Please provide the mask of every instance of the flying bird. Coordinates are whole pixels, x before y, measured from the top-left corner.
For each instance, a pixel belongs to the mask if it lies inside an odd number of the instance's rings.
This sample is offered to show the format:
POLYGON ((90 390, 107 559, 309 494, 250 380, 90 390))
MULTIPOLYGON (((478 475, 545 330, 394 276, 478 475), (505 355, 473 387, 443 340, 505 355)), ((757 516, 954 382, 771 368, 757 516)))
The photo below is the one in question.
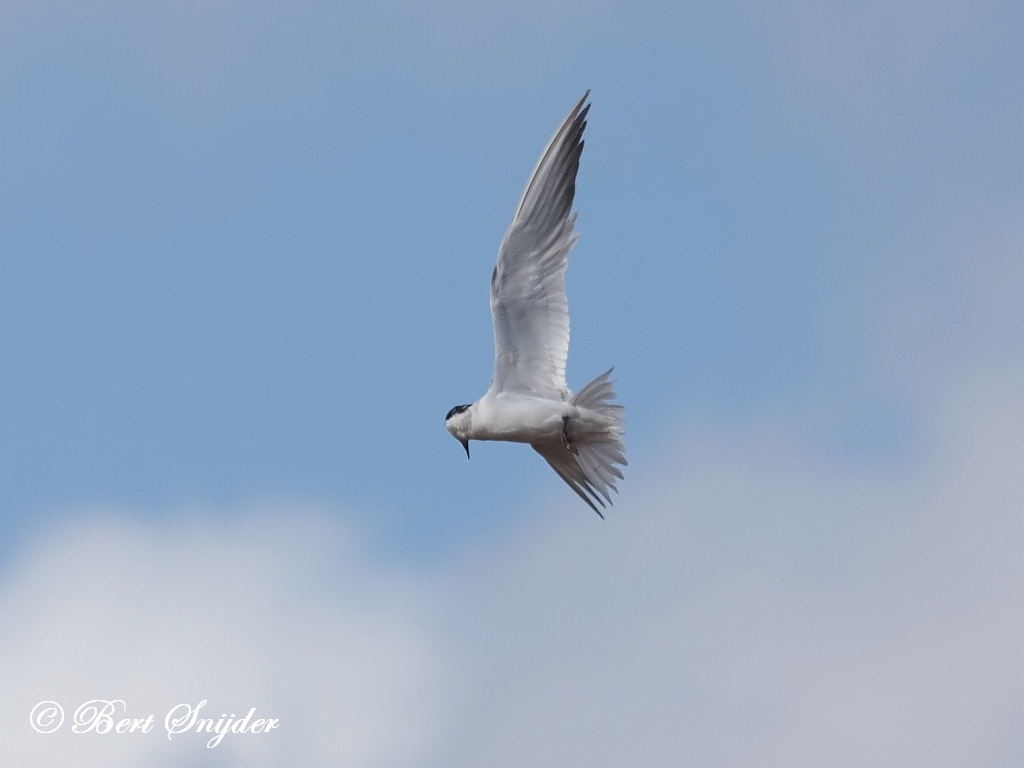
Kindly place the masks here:
POLYGON ((623 478, 620 467, 627 464, 624 454, 622 406, 612 403, 615 393, 609 369, 574 395, 566 385, 565 374, 569 343, 569 318, 564 279, 568 255, 578 237, 574 230, 576 215, 572 210, 576 177, 584 144, 582 137, 589 108, 589 90, 569 113, 544 150, 526 186, 510 226, 503 238, 490 282, 490 303, 495 337, 495 363, 489 390, 475 403, 452 407, 445 419, 446 429, 464 446, 468 458, 470 440, 499 440, 530 444, 579 497, 603 518, 600 509, 611 503, 610 491, 617 491, 615 481, 623 478))

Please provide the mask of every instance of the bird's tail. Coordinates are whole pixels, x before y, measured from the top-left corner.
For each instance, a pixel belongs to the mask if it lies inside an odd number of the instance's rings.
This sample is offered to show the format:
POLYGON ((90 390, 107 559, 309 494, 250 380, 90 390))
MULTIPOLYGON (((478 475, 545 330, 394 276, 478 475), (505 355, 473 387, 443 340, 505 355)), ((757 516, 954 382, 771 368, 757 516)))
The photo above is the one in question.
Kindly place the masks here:
POLYGON ((574 395, 571 402, 585 413, 586 420, 592 423, 597 422, 596 429, 589 429, 573 438, 577 462, 589 481, 591 493, 597 492, 596 499, 611 502, 609 491, 617 491, 616 480, 624 477, 619 467, 627 464, 624 454, 625 448, 621 439, 624 432, 623 406, 611 402, 616 396, 614 385, 610 378, 612 368, 589 383, 574 395))

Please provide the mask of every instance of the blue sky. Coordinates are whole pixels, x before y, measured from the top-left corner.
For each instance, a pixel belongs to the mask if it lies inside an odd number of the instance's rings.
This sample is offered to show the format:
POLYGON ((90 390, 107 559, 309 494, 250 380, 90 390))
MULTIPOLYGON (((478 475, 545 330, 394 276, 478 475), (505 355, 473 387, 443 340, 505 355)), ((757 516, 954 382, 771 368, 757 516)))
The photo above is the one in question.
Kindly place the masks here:
MULTIPOLYGON (((456 657, 451 635, 480 638, 474 650, 444 727, 414 719, 425 736, 397 758, 367 736, 365 764, 445 762, 467 716, 464 692, 507 677, 530 648, 555 670, 519 696, 551 703, 575 687, 545 688, 566 669, 554 651, 562 634, 524 635, 491 616, 475 583, 525 585, 509 599, 543 624, 581 602, 615 628, 641 604, 693 619, 689 662, 699 667, 709 632, 729 622, 686 603, 718 569, 708 550, 779 573, 779 613, 800 605, 804 581, 822 579, 822 601, 842 612, 852 589, 871 627, 899 605, 870 609, 878 542, 907 525, 904 560, 936 564, 926 508, 958 532, 978 506, 945 487, 997 490, 965 573, 992 561, 994 583, 1022 584, 1003 545, 1019 531, 1018 444, 1004 430, 1022 415, 1024 196, 1024 12, 1018 3, 633 3, 533 3, 502 6, 467 3, 139 4, 7 3, 0 7, 0 570, 8 606, 27 605, 41 564, 102 550, 117 558, 194 558, 201 570, 251 545, 287 572, 320 537, 347 541, 334 555, 356 564, 326 581, 342 593, 382 582, 393 624, 432 638, 403 657, 424 681, 456 657), (519 446, 480 445, 469 462, 443 428, 443 413, 485 391, 493 357, 486 284, 501 237, 538 152, 584 89, 593 102, 577 189, 580 234, 567 277, 573 331, 568 376, 576 389, 613 364, 627 416, 628 474, 609 524, 601 526, 535 455, 519 446), (539 573, 586 581, 604 556, 628 575, 649 559, 664 579, 629 580, 631 599, 567 591, 540 598, 539 573), (208 552, 186 543, 198 530, 215 532, 208 552), (480 613, 445 604, 444 594, 463 595, 480 613), (654 545, 677 536, 686 544, 672 554, 654 545)), ((658 704, 676 723, 688 712, 746 713, 743 689, 707 681, 722 706, 658 704)), ((976 764, 1009 764, 1022 753, 1020 737, 994 735, 1004 752, 971 752, 990 735, 980 729, 956 746, 976 764)), ((765 752, 752 727, 752 754, 778 754, 779 765, 826 759, 843 739, 792 751, 765 752)), ((496 705, 474 754, 492 764, 506 712, 496 705)), ((971 639, 1019 636, 996 607, 971 639)), ((726 586, 707 595, 753 609, 757 593, 726 586)), ((893 641, 883 634, 851 641, 850 658, 893 641)), ((786 667, 751 669, 750 680, 795 679, 786 667)), ((264 606, 239 624, 276 625, 282 615, 264 606)), ((13 643, 42 619, 14 611, 13 643)), ((309 583, 285 579, 281 600, 301 599, 309 583)), ((859 713, 856 697, 807 711, 859 713)), ((626 727, 621 757, 652 736, 626 727)), ((917 755, 911 740, 864 759, 917 755)), ((937 611, 920 619, 939 631, 953 615, 937 611)), ((811 630, 809 658, 833 641, 811 630)), ((332 741, 310 755, 352 755, 332 741)), ((694 760, 728 765, 712 746, 694 760)), ((978 693, 979 713, 1006 692, 978 693)), ((637 688, 632 713, 656 698, 637 688)), ((648 638, 679 636, 655 621, 648 638)), ((329 603, 344 627, 348 602, 329 603)), ((131 627, 135 608, 110 609, 131 627)), ((384 697, 378 725, 397 712, 384 697)), ((900 679, 900 660, 878 666, 900 679)), ((685 754, 666 742, 665 760, 685 754)))
POLYGON ((437 419, 453 404, 474 399, 487 383, 491 354, 485 281, 504 227, 539 148, 582 89, 595 90, 579 196, 581 242, 568 275, 574 332, 569 376, 576 387, 613 364, 630 414, 630 452, 641 467, 689 415, 741 422, 757 412, 799 410, 828 450, 869 461, 901 460, 913 446, 913 418, 902 395, 869 374, 865 315, 902 280, 947 290, 942 238, 964 206, 1020 193, 1020 106, 1011 94, 1018 69, 1012 7, 936 12, 937 21, 879 8, 705 10, 650 7, 624 14, 612 7, 555 11, 552 30, 534 40, 519 12, 401 5, 396 12, 323 6, 106 7, 103 12, 57 6, 7 8, 3 93, 4 307, 4 520, 13 527, 83 502, 129 503, 149 510, 270 495, 340 502, 389 519, 396 546, 432 551, 514 515, 524 492, 546 481, 547 468, 521 451, 484 448, 471 468, 463 466, 437 419))

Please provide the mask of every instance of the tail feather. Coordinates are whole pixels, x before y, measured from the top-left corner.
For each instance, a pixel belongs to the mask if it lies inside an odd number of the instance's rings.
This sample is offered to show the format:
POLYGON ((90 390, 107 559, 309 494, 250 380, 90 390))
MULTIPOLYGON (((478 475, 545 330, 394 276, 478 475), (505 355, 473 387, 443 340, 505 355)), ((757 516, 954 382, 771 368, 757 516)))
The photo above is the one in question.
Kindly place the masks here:
POLYGON ((612 503, 611 491, 617 492, 616 481, 624 478, 620 467, 627 465, 624 446, 621 440, 624 431, 623 406, 610 402, 616 397, 610 369, 584 387, 572 399, 571 403, 586 412, 585 418, 592 423, 598 421, 598 430, 590 429, 575 436, 572 443, 575 453, 571 452, 559 442, 536 443, 532 446, 547 460, 549 464, 592 509, 603 517, 594 502, 603 507, 612 503))
POLYGON ((627 464, 624 453, 625 449, 621 439, 624 432, 623 406, 611 402, 616 396, 614 385, 610 378, 613 369, 609 369, 581 389, 572 399, 572 403, 581 409, 586 409, 602 418, 606 423, 604 431, 582 437, 574 444, 577 450, 577 460, 593 486, 605 500, 611 503, 610 491, 617 491, 616 480, 624 479, 619 467, 627 464))

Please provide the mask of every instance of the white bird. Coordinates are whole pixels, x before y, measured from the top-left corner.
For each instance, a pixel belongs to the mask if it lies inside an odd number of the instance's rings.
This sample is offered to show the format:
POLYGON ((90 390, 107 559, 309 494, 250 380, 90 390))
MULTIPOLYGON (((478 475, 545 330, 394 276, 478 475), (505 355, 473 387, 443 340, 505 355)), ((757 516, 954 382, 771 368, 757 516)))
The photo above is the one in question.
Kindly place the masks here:
POLYGON ((621 405, 612 404, 615 394, 609 370, 592 381, 574 396, 566 385, 565 374, 569 343, 569 320, 564 278, 568 255, 579 236, 573 232, 576 214, 571 211, 586 124, 589 90, 578 102, 550 140, 532 174, 499 249, 490 284, 490 302, 495 338, 495 365, 487 394, 472 404, 455 406, 446 414, 445 427, 469 451, 469 440, 496 440, 529 443, 582 500, 603 518, 598 506, 604 507, 622 474, 619 467, 627 464, 621 439, 624 429, 621 405))

